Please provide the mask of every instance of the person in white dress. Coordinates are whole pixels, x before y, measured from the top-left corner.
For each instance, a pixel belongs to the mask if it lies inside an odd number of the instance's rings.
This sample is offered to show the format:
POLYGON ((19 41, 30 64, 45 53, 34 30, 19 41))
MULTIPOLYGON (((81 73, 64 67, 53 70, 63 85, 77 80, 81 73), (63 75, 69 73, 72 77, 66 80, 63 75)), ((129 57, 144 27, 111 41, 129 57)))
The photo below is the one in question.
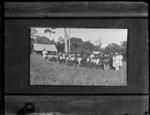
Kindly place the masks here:
POLYGON ((47 52, 44 48, 42 52, 43 58, 44 59, 46 59, 47 53, 47 52))
POLYGON ((119 56, 119 68, 121 69, 123 65, 122 60, 123 60, 123 56, 121 54, 117 56, 119 56))
POLYGON ((116 54, 113 56, 113 67, 116 68, 114 69, 118 71, 119 69, 119 65, 120 61, 119 57, 120 58, 118 55, 118 53, 114 53, 116 54))

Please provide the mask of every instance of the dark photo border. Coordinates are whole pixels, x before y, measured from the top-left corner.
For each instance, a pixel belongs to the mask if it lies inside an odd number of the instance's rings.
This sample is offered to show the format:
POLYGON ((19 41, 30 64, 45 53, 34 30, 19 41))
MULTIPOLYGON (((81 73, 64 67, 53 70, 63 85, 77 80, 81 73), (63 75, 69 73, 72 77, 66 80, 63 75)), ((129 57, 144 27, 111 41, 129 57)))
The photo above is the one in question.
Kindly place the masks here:
POLYGON ((55 5, 59 6, 61 4, 53 3, 48 7, 41 7, 41 9, 34 9, 35 6, 30 2, 28 7, 24 6, 20 7, 21 3, 5 3, 5 30, 4 34, 5 38, 5 94, 9 95, 15 94, 28 95, 40 94, 44 95, 53 94, 99 94, 103 95, 134 94, 149 94, 148 87, 148 46, 148 21, 147 8, 146 4, 130 4, 130 5, 122 3, 115 4, 111 3, 111 4, 104 3, 91 5, 92 6, 90 9, 90 3, 86 2, 80 3, 76 3, 73 5, 69 2, 68 4, 64 2, 64 6, 60 7, 54 8, 55 5), (29 27, 33 26, 38 27, 38 26, 43 27, 49 24, 47 20, 53 20, 52 22, 58 27, 59 25, 55 23, 59 21, 61 22, 60 26, 64 26, 63 22, 67 22, 69 27, 78 27, 82 22, 82 27, 89 27, 100 28, 100 26, 103 28, 128 28, 128 49, 127 53, 128 57, 127 61, 127 86, 40 86, 34 86, 29 84, 29 78, 28 74, 30 65, 28 60, 24 57, 29 57, 30 59, 29 53, 28 48, 30 51, 29 44, 29 40, 25 39, 29 37, 29 27), (120 11, 118 10, 121 5, 125 8, 120 11), (105 5, 102 10, 98 9, 101 5, 105 5), (66 10, 65 6, 70 9, 70 13, 66 10), (131 34, 138 31, 137 35, 131 34), (96 22, 101 22, 97 26, 96 22), (16 54, 19 52, 23 52, 18 55, 16 54), (142 38, 143 34, 146 38, 142 38), (81 11, 76 9, 81 8, 81 11), (141 9, 141 12, 136 12, 141 9), (74 23, 69 22, 74 20, 74 23), (18 33, 18 36, 13 35, 18 33), (31 13, 29 9, 33 11, 31 13), (140 56, 142 52, 142 58, 140 56), (20 55, 20 58, 16 58, 20 55), (136 6, 132 9, 131 7, 136 6), (107 7, 110 6, 110 9, 107 7), (95 21, 94 23, 91 20, 95 21), (78 20, 82 20, 81 22, 78 20), (11 57, 11 61, 10 58, 7 57, 11 57), (96 6, 96 8, 93 7, 96 6), (46 12, 49 11, 49 13, 46 12))

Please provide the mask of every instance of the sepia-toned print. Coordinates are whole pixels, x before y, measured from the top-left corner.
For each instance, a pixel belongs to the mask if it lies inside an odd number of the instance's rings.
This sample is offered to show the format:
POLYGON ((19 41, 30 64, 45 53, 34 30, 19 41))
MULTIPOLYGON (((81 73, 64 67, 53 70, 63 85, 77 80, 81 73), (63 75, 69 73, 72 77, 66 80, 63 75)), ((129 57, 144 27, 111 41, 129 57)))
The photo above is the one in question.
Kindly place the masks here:
POLYGON ((30 30, 30 85, 64 85, 87 86, 127 86, 127 39, 128 29, 121 29, 113 28, 115 29, 99 28, 66 28, 44 27, 31 27, 30 30))

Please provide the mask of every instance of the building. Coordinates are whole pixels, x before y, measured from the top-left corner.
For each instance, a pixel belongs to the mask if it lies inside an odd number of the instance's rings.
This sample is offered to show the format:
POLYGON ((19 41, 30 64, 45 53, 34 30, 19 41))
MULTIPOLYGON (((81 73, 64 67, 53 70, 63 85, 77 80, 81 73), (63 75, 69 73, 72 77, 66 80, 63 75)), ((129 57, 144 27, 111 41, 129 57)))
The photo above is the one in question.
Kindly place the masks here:
POLYGON ((57 49, 55 45, 53 44, 40 44, 34 43, 33 46, 33 51, 37 53, 39 52, 40 54, 43 50, 44 49, 48 51, 48 52, 52 52, 57 53, 57 49))

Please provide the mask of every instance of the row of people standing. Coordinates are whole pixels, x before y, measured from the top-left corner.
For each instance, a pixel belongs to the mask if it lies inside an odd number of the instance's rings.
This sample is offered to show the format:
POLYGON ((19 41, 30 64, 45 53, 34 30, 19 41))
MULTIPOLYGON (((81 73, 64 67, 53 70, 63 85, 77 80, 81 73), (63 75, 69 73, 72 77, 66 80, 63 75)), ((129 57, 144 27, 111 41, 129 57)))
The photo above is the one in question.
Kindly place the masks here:
MULTIPOLYGON (((123 56, 121 54, 115 53, 115 55, 109 56, 102 56, 101 59, 102 57, 104 67, 102 68, 105 70, 109 69, 111 67, 115 69, 116 70, 117 70, 121 69, 123 64, 122 65, 123 56)), ((42 55, 43 55, 43 59, 46 59, 47 57, 48 52, 44 49, 43 48, 42 55)), ((81 56, 81 60, 78 56, 78 58, 76 56, 76 58, 74 57, 75 60, 77 58, 77 60, 79 64, 80 64, 82 60, 86 58, 85 57, 83 58, 81 56), (81 61, 78 60, 79 58, 80 60, 81 61)), ((58 57, 63 59, 63 56, 64 58, 64 60, 65 60, 69 58, 70 57, 66 58, 68 57, 65 57, 63 55, 59 57, 58 55, 58 57)), ((92 55, 88 58, 94 59, 95 58, 91 56, 94 56, 92 55)), ((98 65, 99 63, 94 63, 98 65)), ((86 61, 88 59, 87 57, 86 61)), ((73 61, 72 61, 70 62, 75 62, 73 61)), ((98 61, 100 62, 100 60, 98 61)), ((65 62, 67 61, 65 61, 63 61, 65 62)))

